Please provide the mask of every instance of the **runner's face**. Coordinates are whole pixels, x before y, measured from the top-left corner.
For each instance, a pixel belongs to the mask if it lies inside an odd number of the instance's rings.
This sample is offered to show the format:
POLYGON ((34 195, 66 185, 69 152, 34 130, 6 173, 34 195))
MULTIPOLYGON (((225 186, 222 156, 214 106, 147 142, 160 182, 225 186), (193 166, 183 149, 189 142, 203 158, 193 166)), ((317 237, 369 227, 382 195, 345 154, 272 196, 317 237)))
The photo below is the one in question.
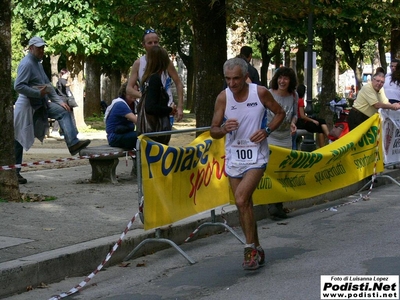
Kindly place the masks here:
POLYGON ((147 52, 154 46, 159 45, 159 38, 157 34, 155 33, 149 33, 144 36, 143 46, 147 52))
POLYGON ((232 69, 226 69, 225 72, 225 78, 227 85, 232 92, 234 94, 241 91, 245 85, 247 77, 247 74, 245 75, 242 74, 242 69, 238 66, 236 66, 232 69))

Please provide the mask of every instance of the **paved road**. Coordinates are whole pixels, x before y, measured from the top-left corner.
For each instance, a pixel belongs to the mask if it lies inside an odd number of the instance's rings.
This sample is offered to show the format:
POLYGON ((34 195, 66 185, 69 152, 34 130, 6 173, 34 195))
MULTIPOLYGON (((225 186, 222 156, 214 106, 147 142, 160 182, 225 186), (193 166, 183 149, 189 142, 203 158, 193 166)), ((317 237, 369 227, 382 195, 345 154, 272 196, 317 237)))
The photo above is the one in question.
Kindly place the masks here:
MULTIPOLYGON (((73 299, 100 299, 115 300, 136 299, 143 300, 174 299, 224 299, 313 300, 320 299, 320 275, 400 275, 400 219, 399 186, 392 184, 374 189, 369 200, 338 207, 336 211, 321 212, 322 209, 332 207, 332 203, 299 210, 293 213, 293 217, 282 222, 266 219, 259 222, 260 238, 266 252, 267 261, 265 266, 255 271, 243 271, 241 267, 243 247, 231 233, 225 233, 194 241, 182 246, 183 250, 195 260, 196 264, 190 265, 186 259, 173 249, 164 250, 148 256, 131 260, 127 266, 123 265, 110 267, 101 272, 82 289, 80 293, 69 297, 73 299)), ((56 294, 67 291, 81 282, 85 277, 77 277, 66 279, 50 286, 7 298, 13 300, 38 299, 47 299, 56 294)), ((358 199, 358 195, 335 201, 335 205, 358 199)), ((235 228, 241 236, 240 228, 235 228)))

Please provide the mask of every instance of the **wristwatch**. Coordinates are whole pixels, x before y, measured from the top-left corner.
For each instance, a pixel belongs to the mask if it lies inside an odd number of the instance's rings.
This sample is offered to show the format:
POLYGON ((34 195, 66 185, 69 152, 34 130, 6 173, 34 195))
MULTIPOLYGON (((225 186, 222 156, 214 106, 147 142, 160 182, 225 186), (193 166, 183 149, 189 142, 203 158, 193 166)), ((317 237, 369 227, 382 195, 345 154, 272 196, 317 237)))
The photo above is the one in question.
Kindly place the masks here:
POLYGON ((267 126, 265 129, 266 132, 268 136, 272 133, 272 130, 267 126))

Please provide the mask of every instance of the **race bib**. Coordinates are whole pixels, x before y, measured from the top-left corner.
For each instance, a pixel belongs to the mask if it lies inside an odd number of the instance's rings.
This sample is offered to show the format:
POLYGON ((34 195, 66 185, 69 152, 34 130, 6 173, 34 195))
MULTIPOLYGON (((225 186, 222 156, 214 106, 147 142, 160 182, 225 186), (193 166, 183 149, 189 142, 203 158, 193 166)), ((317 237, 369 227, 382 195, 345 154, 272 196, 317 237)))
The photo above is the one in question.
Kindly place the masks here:
POLYGON ((249 140, 235 140, 233 144, 231 146, 231 150, 232 164, 235 165, 248 165, 255 164, 257 161, 257 156, 260 145, 252 142, 249 140))

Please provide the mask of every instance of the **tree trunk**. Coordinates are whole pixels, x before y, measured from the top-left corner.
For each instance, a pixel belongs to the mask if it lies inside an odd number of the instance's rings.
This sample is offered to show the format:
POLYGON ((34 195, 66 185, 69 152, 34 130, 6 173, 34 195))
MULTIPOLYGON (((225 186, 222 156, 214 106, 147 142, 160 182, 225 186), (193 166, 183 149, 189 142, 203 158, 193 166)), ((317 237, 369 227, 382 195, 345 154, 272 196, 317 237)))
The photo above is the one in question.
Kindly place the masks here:
POLYGON ((336 50, 335 35, 333 32, 329 32, 329 33, 323 36, 322 40, 321 59, 323 72, 322 77, 322 88, 319 100, 320 102, 320 111, 319 116, 327 121, 328 127, 332 129, 333 121, 333 114, 330 110, 325 104, 329 103, 333 99, 335 99, 336 93, 335 75, 336 65, 336 50))
POLYGON ((344 52, 344 56, 345 60, 350 67, 354 72, 356 81, 356 90, 357 92, 361 89, 362 85, 362 77, 363 53, 362 55, 363 49, 363 45, 359 45, 358 49, 353 52, 349 37, 346 38, 340 39, 339 38, 339 43, 343 52, 344 52))
POLYGON ((113 70, 111 75, 110 76, 110 91, 111 101, 116 98, 117 98, 119 90, 121 86, 121 72, 118 70, 113 70))
POLYGON ((194 95, 195 89, 194 82, 195 84, 194 64, 193 60, 194 60, 193 54, 191 57, 190 55, 190 61, 188 65, 186 65, 186 71, 187 69, 186 78, 187 91, 186 94, 186 108, 190 110, 191 114, 195 112, 195 103, 196 103, 194 95))
POLYGON ((194 60, 196 88, 194 93, 196 104, 196 127, 210 126, 213 114, 215 99, 220 92, 223 85, 223 65, 227 57, 226 30, 226 13, 225 0, 217 1, 210 8, 211 0, 190 0, 189 2, 192 14, 194 39, 194 60))
POLYGON ((304 66, 306 47, 307 49, 304 39, 300 38, 298 41, 298 50, 296 54, 296 71, 298 80, 298 84, 304 84, 304 66))
POLYGON ((50 55, 51 73, 51 81, 54 87, 57 83, 59 78, 59 71, 60 71, 58 66, 58 62, 60 57, 60 55, 50 55))
POLYGON ((89 56, 86 60, 86 80, 85 99, 84 114, 85 118, 87 117, 100 116, 101 110, 100 102, 101 102, 100 88, 100 84, 101 70, 100 65, 96 61, 94 57, 89 56))
MULTIPOLYGON (((386 57, 385 50, 384 41, 383 39, 379 39, 378 42, 378 51, 379 55, 380 63, 382 67, 385 71, 386 73, 387 67, 386 57)), ((399 37, 400 39, 400 36, 399 37)))
POLYGON ((260 35, 255 36, 259 43, 259 48, 261 53, 262 65, 260 69, 261 74, 261 84, 267 87, 269 86, 268 72, 268 68, 271 60, 274 56, 274 58, 279 58, 279 62, 280 60, 280 50, 283 44, 284 43, 280 40, 276 41, 274 47, 270 53, 269 50, 269 38, 267 35, 263 34, 258 34, 260 35))
POLYGON ((70 87, 72 93, 79 107, 74 108, 74 115, 76 123, 78 130, 81 129, 86 128, 87 126, 84 120, 84 89, 85 87, 83 67, 84 69, 84 58, 79 56, 69 56, 67 62, 67 68, 71 74, 72 83, 70 87))
POLYGON ((101 77, 101 100, 105 101, 107 105, 110 105, 113 99, 112 97, 111 88, 110 89, 111 82, 110 77, 104 74, 101 77))
POLYGON ((74 115, 76 123, 78 130, 81 129, 86 128, 87 126, 84 119, 84 104, 85 106, 84 95, 85 83, 83 79, 83 71, 80 71, 77 76, 75 76, 72 82, 71 89, 71 90, 78 105, 78 107, 74 108, 74 115))
POLYGON ((286 47, 289 47, 285 49, 284 54, 284 66, 289 68, 291 67, 290 50, 290 46, 286 45, 286 47))
MULTIPOLYGON (((390 46, 391 50, 390 51, 391 55, 391 59, 397 58, 400 57, 400 21, 397 17, 392 23, 391 34, 391 42, 390 46)), ((393 0, 392 6, 397 9, 400 5, 400 0, 393 0)))
MULTIPOLYGON (((13 102, 11 90, 11 29, 11 0, 0 0, 1 6, 2 8, 0 12, 0 54, 0 79, 0 114, 1 134, 2 136, 0 140, 0 166, 15 164, 14 137, 13 114, 13 102)), ((20 197, 18 182, 15 170, 0 170, 0 198, 9 201, 18 201, 20 197)))

